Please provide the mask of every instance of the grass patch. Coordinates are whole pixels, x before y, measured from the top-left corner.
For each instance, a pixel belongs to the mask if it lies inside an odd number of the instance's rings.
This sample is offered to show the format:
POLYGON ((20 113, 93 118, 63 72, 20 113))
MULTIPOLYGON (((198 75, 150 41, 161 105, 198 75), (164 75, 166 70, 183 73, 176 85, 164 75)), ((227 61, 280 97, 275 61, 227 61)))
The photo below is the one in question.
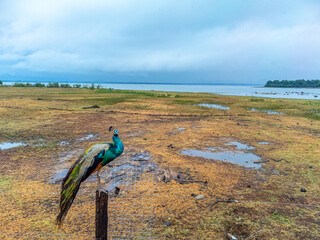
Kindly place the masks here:
POLYGON ((270 103, 266 103, 265 105, 257 107, 255 108, 262 110, 277 110, 285 108, 285 106, 281 104, 270 103))
POLYGON ((253 102, 263 102, 264 100, 264 98, 250 98, 250 101, 253 102))
POLYGON ((8 177, 0 177, 0 190, 5 191, 9 190, 11 189, 12 181, 13 181, 12 178, 8 177))
POLYGON ((293 224, 293 220, 292 219, 282 215, 276 210, 272 213, 271 217, 268 217, 269 222, 273 222, 275 221, 281 224, 283 224, 289 226, 293 224))
POLYGON ((128 96, 122 96, 118 97, 102 98, 97 98, 83 99, 83 101, 84 101, 91 104, 106 105, 112 105, 123 102, 127 102, 131 100, 130 99, 128 96))
POLYGON ((98 89, 94 92, 99 93, 114 93, 131 94, 140 96, 155 97, 162 97, 166 98, 166 97, 170 98, 174 96, 173 95, 169 93, 165 93, 150 91, 139 91, 127 90, 123 90, 108 88, 110 89, 98 89))
POLYGON ((186 105, 190 105, 199 104, 199 102, 192 100, 174 100, 174 103, 177 104, 186 105))

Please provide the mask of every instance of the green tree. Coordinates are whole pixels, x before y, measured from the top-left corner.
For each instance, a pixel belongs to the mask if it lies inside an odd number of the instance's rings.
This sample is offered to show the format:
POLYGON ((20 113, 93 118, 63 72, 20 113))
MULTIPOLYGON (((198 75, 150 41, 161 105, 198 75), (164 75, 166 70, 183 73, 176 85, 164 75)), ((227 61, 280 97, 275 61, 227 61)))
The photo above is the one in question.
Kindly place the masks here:
POLYGON ((36 83, 35 82, 34 87, 45 87, 45 84, 40 83, 36 83))
POLYGON ((61 84, 60 87, 63 88, 71 88, 71 86, 67 83, 65 84, 61 84))
POLYGON ((49 82, 47 86, 49 88, 59 88, 59 83, 55 82, 53 83, 49 82))

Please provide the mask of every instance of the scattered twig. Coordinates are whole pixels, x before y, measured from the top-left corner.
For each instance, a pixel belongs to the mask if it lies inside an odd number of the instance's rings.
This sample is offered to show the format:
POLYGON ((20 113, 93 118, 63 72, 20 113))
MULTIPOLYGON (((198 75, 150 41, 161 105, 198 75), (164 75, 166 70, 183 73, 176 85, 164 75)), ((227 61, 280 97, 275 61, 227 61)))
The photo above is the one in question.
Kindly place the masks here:
POLYGON ((237 125, 242 126, 250 126, 246 124, 237 123, 237 125))
POLYGON ((261 161, 254 161, 253 163, 257 164, 266 163, 272 160, 272 161, 277 162, 285 161, 286 163, 290 163, 292 162, 287 160, 283 158, 282 158, 278 160, 271 158, 270 159, 261 161))
POLYGON ((271 158, 272 161, 278 162, 285 161, 286 163, 290 163, 292 162, 287 160, 283 158, 282 158, 278 160, 271 158))
POLYGON ((210 211, 214 210, 213 209, 213 206, 218 203, 221 202, 232 203, 232 202, 236 203, 240 202, 238 200, 228 199, 217 199, 210 207, 210 211))

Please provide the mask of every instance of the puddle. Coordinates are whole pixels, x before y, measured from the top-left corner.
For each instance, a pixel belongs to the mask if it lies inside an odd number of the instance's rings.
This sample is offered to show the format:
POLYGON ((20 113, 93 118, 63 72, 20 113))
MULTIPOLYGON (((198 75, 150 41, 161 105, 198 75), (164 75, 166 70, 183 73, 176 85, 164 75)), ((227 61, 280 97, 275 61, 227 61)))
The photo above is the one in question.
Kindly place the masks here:
POLYGON ((26 146, 26 144, 22 142, 3 142, 5 143, 1 143, 0 146, 0 150, 4 150, 13 148, 21 146, 26 146))
POLYGON ((87 136, 76 140, 80 141, 85 141, 96 137, 99 135, 93 134, 88 134, 87 136))
POLYGON ((37 139, 39 140, 34 140, 33 143, 27 145, 31 145, 33 147, 41 147, 46 146, 47 143, 46 143, 45 139, 41 138, 37 139))
POLYGON ((253 150, 254 148, 253 146, 249 146, 240 142, 234 141, 232 142, 226 143, 225 145, 237 146, 235 147, 239 150, 253 150))
POLYGON ((59 146, 63 146, 71 144, 67 141, 62 141, 58 143, 59 146))
POLYGON ((185 155, 197 157, 204 157, 202 158, 217 160, 229 162, 235 164, 249 168, 253 168, 257 169, 261 167, 261 164, 257 164, 253 162, 255 162, 261 159, 261 158, 257 156, 252 153, 236 152, 231 151, 217 152, 211 152, 189 149, 191 150, 185 150, 181 151, 181 155, 185 155))
POLYGON ((258 111, 263 112, 269 114, 285 114, 283 113, 271 110, 263 109, 251 108, 251 111, 258 111))
POLYGON ((46 146, 46 143, 40 143, 33 145, 33 147, 41 147, 46 146))
POLYGON ((268 142, 258 142, 258 144, 264 145, 268 145, 270 143, 268 142))
POLYGON ((55 175, 53 176, 49 182, 50 183, 56 184, 61 182, 69 170, 70 169, 62 169, 58 171, 57 171, 55 175))
POLYGON ((186 130, 186 128, 184 127, 179 127, 178 130, 180 132, 186 130))
POLYGON ((199 106, 211 108, 226 110, 228 110, 231 108, 229 107, 228 107, 216 104, 199 104, 196 106, 199 106))

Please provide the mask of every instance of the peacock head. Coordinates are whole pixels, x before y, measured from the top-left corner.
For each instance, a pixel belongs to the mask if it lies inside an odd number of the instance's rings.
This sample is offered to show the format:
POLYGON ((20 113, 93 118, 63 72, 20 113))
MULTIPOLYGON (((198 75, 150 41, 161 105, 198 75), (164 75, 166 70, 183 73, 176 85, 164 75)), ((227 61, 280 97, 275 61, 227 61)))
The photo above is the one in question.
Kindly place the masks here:
POLYGON ((114 130, 114 136, 118 136, 119 133, 118 130, 114 130))

